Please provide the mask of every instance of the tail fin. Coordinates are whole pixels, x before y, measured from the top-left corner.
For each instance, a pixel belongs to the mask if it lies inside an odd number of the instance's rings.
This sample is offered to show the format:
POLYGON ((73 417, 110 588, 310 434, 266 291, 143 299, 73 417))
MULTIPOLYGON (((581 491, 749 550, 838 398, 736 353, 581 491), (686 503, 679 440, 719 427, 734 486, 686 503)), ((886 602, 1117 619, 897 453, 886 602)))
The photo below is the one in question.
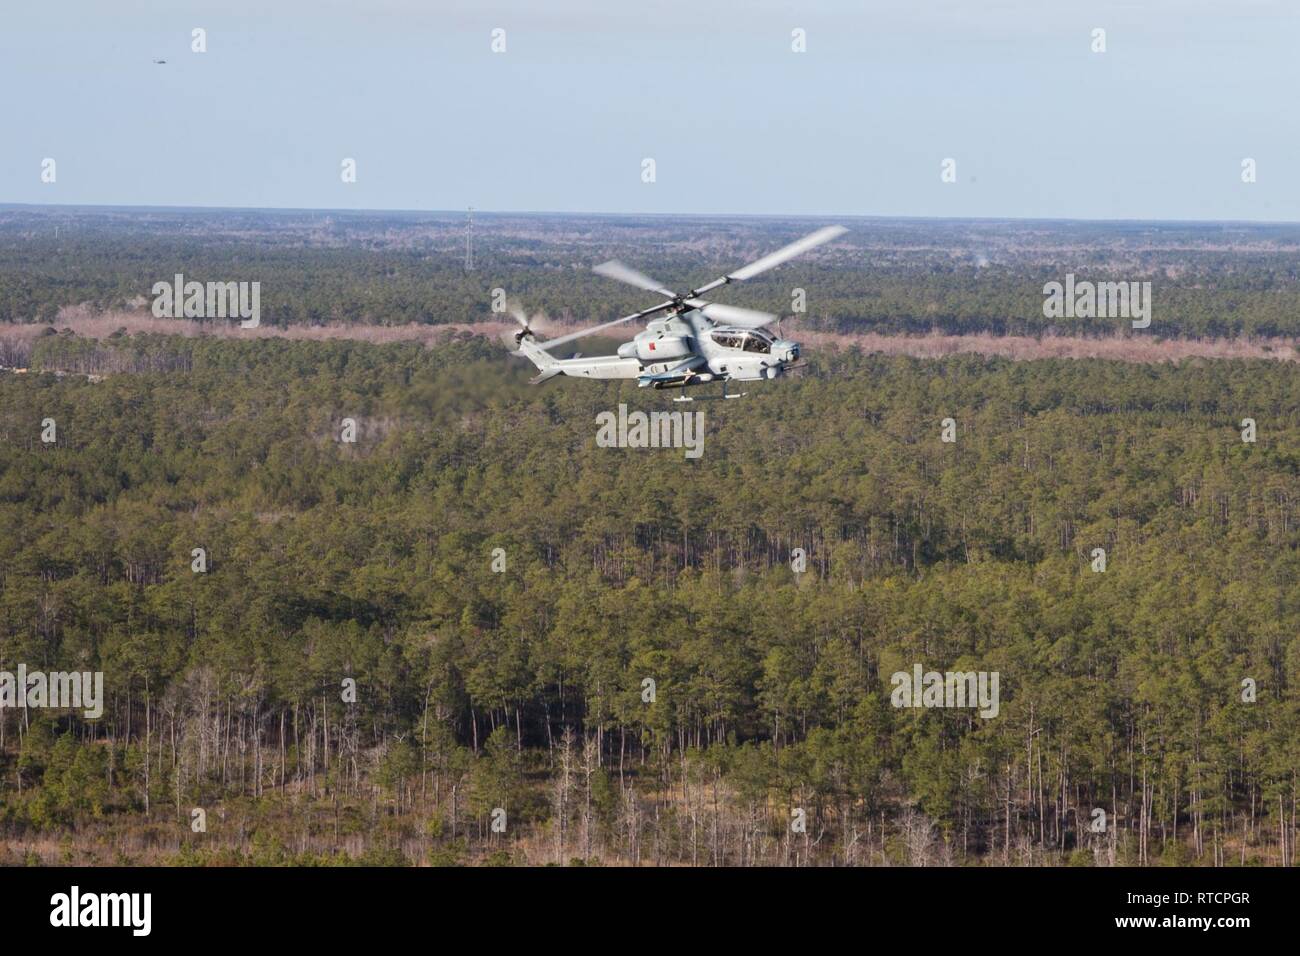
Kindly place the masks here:
POLYGON ((556 359, 543 349, 539 347, 531 335, 525 335, 519 344, 519 350, 516 354, 521 354, 528 358, 541 371, 539 375, 530 380, 530 384, 539 384, 564 372, 556 359))

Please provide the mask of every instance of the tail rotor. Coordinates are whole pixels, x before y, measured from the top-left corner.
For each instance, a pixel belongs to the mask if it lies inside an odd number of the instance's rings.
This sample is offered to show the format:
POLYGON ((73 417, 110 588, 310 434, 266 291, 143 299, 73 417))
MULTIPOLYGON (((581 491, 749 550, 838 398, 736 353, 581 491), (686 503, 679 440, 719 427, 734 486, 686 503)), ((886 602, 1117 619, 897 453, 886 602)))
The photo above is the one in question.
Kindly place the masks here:
POLYGON ((535 337, 527 316, 523 309, 517 305, 513 305, 509 307, 509 311, 512 316, 520 325, 521 329, 513 334, 516 347, 521 346, 525 338, 531 337, 535 337))
POLYGON ((507 306, 508 312, 520 326, 519 330, 512 333, 503 333, 502 338, 508 344, 512 339, 516 349, 520 348, 526 340, 539 341, 537 331, 545 331, 548 321, 545 315, 539 312, 531 319, 520 305, 512 303, 507 306))

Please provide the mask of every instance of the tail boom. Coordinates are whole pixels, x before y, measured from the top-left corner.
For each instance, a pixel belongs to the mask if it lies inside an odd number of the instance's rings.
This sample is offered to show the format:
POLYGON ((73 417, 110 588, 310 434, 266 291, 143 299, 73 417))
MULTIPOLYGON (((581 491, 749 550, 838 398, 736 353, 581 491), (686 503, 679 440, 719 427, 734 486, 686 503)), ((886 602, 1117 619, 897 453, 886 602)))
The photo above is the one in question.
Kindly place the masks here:
POLYGON ((518 354, 525 356, 540 370, 540 374, 530 381, 535 385, 560 375, 600 379, 636 379, 641 373, 641 365, 635 358, 627 359, 614 355, 608 356, 577 357, 569 359, 556 359, 545 350, 544 343, 539 343, 530 336, 525 336, 520 342, 518 354))

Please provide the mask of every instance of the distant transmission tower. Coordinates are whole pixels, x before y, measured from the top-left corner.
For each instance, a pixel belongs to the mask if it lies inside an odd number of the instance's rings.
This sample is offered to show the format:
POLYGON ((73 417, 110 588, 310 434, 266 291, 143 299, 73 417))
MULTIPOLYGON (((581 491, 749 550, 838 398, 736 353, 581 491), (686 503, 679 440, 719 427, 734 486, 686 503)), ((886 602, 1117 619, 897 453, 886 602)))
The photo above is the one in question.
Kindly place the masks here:
POLYGON ((466 241, 465 264, 465 272, 471 272, 474 270, 473 257, 473 230, 472 207, 469 207, 467 214, 467 228, 466 241))

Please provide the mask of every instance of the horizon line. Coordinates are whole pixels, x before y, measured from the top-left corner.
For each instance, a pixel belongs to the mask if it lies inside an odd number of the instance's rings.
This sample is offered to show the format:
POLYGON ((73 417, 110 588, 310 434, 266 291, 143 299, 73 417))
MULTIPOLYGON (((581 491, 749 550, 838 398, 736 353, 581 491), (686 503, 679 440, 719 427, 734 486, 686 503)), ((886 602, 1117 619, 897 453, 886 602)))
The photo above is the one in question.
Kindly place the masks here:
MULTIPOLYGON (((683 219, 826 220, 845 219, 878 221, 1000 223, 1070 223, 1113 224, 1130 223, 1186 225, 1300 226, 1300 221, 1280 219, 1172 219, 1129 217, 1124 218, 985 216, 944 216, 831 213, 623 212, 566 210, 503 210, 472 207, 473 213, 486 216, 530 216, 683 219)), ((32 203, 0 202, 0 210, 61 211, 85 210, 94 211, 133 211, 283 213, 307 213, 337 215, 408 215, 453 216, 465 215, 470 209, 353 208, 278 206, 151 205, 92 203, 32 203)))

